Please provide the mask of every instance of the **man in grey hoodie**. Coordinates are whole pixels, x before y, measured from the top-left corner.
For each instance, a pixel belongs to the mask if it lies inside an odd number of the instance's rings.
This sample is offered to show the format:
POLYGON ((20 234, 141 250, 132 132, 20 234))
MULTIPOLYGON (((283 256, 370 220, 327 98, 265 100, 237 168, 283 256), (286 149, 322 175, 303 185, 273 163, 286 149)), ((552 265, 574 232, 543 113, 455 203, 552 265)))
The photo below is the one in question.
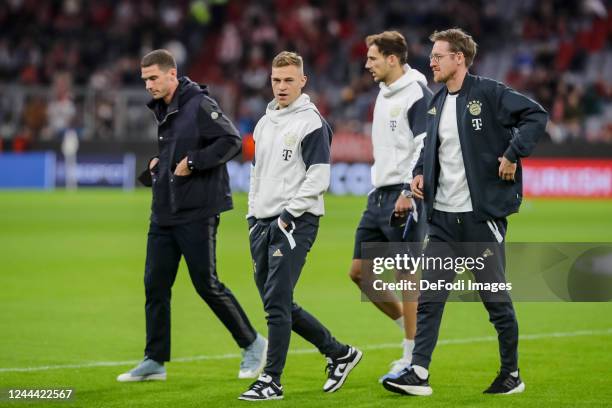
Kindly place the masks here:
POLYGON ((255 280, 267 315, 269 342, 266 365, 262 374, 238 399, 253 401, 283 399, 283 390, 280 380, 285 363, 292 330, 314 345, 326 356, 328 377, 323 387, 324 392, 333 392, 342 387, 348 375, 361 359, 362 353, 354 347, 338 342, 320 322, 294 302, 293 293, 308 253, 315 240, 318 229, 319 219, 324 213, 323 195, 330 183, 330 150, 332 131, 308 96, 301 92, 307 81, 303 71, 303 60, 297 53, 283 51, 272 62, 271 82, 275 99, 268 105, 266 113, 258 123, 254 131, 255 151, 250 181, 248 219, 250 246, 255 272, 255 280))
POLYGON ((427 88, 427 80, 423 74, 407 65, 407 43, 402 34, 396 31, 387 31, 366 37, 368 49, 365 68, 371 73, 374 81, 379 83, 380 89, 375 105, 372 129, 372 138, 374 161, 371 171, 373 190, 369 193, 367 205, 356 232, 353 259, 349 274, 351 278, 377 307, 401 328, 404 336, 402 358, 393 362, 390 371, 379 379, 396 376, 411 363, 416 327, 416 293, 403 293, 403 302, 398 301, 393 292, 388 290, 374 290, 371 270, 362 251, 362 243, 409 242, 420 242, 424 239, 426 223, 417 210, 421 203, 413 199, 410 187, 412 171, 419 157, 426 131, 426 112, 433 93, 427 88), (391 214, 399 220, 407 217, 411 214, 403 226, 401 221, 390 225, 391 214))

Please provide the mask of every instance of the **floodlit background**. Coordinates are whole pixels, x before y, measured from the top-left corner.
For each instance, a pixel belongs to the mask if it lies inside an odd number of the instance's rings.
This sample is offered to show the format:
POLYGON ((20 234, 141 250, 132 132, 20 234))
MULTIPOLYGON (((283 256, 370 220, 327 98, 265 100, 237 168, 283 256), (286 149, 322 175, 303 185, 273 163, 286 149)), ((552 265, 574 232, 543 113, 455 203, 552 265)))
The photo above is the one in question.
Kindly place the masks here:
MULTIPOLYGON (((163 47, 173 51, 181 74, 206 84, 243 135, 243 155, 229 164, 236 209, 223 215, 218 240, 219 275, 239 298, 257 329, 265 333, 265 318, 253 280, 244 219, 253 128, 271 97, 268 66, 274 54, 287 48, 303 54, 309 81, 306 90, 334 128, 332 183, 327 199, 327 213, 297 289, 295 300, 322 320, 340 340, 364 348, 364 360, 338 394, 323 395, 324 359, 295 335, 283 383, 290 406, 316 407, 343 404, 366 407, 415 402, 386 392, 376 381, 400 355, 401 332, 371 305, 363 302, 348 276, 354 231, 365 205, 371 157, 370 132, 373 106, 378 89, 365 69, 365 36, 387 29, 401 30, 410 44, 409 64, 431 78, 428 63, 431 31, 459 26, 471 33, 480 46, 472 72, 498 79, 539 101, 549 112, 551 120, 533 156, 524 160, 525 200, 520 213, 510 217, 509 242, 612 242, 612 7, 609 0, 551 1, 327 1, 303 0, 249 1, 8 0, 0 2, 0 388, 75 388, 75 398, 68 406, 100 407, 149 406, 230 406, 249 383, 236 379, 240 350, 194 291, 182 264, 173 293, 173 359, 166 384, 119 384, 114 378, 141 358, 144 344, 144 305, 143 270, 151 191, 138 186, 134 177, 156 151, 154 120, 144 105, 149 98, 140 79, 139 58, 150 50, 163 47), (71 160, 70 152, 76 152, 76 171, 65 171, 71 160)), ((609 303, 518 303, 516 304, 521 331, 520 366, 528 390, 511 401, 516 406, 610 406, 612 311, 609 303)), ((431 369, 434 397, 417 401, 422 406, 506 406, 507 401, 480 395, 498 370, 496 335, 481 304, 453 303, 447 306, 440 339, 431 369)))

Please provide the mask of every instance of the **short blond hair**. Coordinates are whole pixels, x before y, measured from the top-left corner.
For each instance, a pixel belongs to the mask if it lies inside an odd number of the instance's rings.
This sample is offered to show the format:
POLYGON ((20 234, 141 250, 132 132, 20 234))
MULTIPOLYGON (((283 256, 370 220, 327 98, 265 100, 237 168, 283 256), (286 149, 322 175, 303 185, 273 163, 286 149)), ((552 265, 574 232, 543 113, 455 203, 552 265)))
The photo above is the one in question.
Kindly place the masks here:
POLYGON ((440 41, 445 41, 449 43, 451 53, 452 52, 460 52, 464 55, 466 66, 469 68, 472 64, 477 52, 477 44, 470 35, 460 28, 452 28, 442 31, 436 31, 430 35, 429 39, 433 42, 440 41))
POLYGON ((276 68, 288 66, 294 66, 298 67, 303 72, 303 58, 298 54, 294 52, 287 51, 283 51, 274 57, 272 63, 272 67, 276 68))

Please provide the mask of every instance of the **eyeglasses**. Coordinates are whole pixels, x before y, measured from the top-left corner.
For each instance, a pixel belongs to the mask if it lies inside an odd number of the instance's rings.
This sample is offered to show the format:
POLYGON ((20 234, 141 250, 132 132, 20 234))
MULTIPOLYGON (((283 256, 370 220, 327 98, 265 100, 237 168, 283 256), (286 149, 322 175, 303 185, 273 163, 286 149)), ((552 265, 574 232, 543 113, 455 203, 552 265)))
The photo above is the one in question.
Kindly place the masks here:
POLYGON ((443 54, 432 54, 428 57, 430 61, 435 60, 436 63, 439 63, 441 58, 454 54, 457 54, 457 52, 449 52, 451 53, 443 54))

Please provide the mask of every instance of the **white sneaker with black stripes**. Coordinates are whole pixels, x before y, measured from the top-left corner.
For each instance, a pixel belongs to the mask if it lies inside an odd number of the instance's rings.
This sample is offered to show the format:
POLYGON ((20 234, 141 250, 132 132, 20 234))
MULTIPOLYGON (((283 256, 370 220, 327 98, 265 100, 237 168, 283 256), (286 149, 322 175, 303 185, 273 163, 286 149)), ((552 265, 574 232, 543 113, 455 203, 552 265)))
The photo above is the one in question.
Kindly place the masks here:
POLYGON ((349 349, 346 355, 337 359, 327 358, 328 363, 326 367, 328 378, 323 387, 324 392, 332 393, 336 391, 343 386, 344 383, 349 374, 362 358, 362 352, 356 348, 349 346, 349 349))
POLYGON ((276 400, 283 399, 283 390, 281 385, 275 383, 270 375, 262 373, 255 382, 252 383, 248 390, 241 395, 238 399, 240 400, 253 401, 276 400))

